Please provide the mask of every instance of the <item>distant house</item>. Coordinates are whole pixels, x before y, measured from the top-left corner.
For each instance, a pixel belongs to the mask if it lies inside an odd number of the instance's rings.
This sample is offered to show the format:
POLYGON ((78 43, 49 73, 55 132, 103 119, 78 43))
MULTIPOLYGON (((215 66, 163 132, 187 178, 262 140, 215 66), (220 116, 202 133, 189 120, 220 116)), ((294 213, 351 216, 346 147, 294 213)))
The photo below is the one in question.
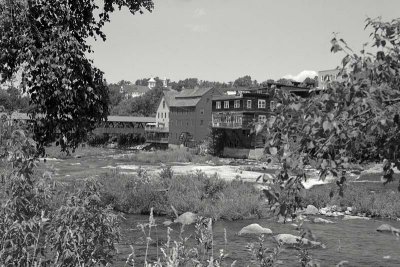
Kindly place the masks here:
MULTIPOLYGON (((140 96, 151 90, 156 87, 156 81, 154 78, 150 78, 147 82, 147 86, 143 85, 128 84, 121 87, 121 93, 124 94, 125 98, 132 98, 140 96)), ((168 88, 167 78, 163 78, 162 80, 161 78, 162 85, 164 88, 168 88)))
POLYGON ((158 107, 155 120, 156 120, 155 124, 148 125, 146 128, 146 141, 150 143, 155 143, 168 145, 169 131, 170 109, 171 103, 173 99, 178 92, 174 90, 163 90, 163 96, 160 101, 158 107))
POLYGON ((192 146, 204 140, 208 135, 210 131, 212 112, 212 98, 217 95, 223 95, 217 88, 196 88, 194 89, 185 89, 183 90, 173 98, 170 104, 169 131, 169 145, 179 145, 192 146))
POLYGON ((136 85, 132 85, 130 86, 125 86, 122 90, 123 95, 124 93, 125 98, 132 98, 140 96, 151 90, 148 86, 136 85))
POLYGON ((322 89, 326 89, 328 84, 333 81, 337 80, 340 70, 338 69, 332 69, 330 70, 318 71, 318 88, 322 89))

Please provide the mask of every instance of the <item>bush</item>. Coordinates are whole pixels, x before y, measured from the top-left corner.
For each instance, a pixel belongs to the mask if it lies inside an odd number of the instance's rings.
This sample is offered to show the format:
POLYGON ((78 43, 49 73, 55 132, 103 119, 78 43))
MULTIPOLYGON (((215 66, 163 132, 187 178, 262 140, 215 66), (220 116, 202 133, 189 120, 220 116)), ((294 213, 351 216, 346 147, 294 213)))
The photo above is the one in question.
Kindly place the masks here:
POLYGON ((51 223, 49 238, 51 244, 51 248, 55 253, 56 256, 53 263, 56 266, 96 266, 99 264, 105 265, 111 263, 116 252, 114 244, 119 241, 119 230, 117 217, 108 210, 103 208, 101 204, 99 192, 99 184, 93 181, 88 180, 81 191, 76 195, 69 198, 66 204, 61 207, 54 213, 54 217, 51 223))
POLYGON ((91 134, 88 138, 88 140, 87 141, 90 146, 100 146, 105 144, 109 141, 110 137, 108 134, 91 134))

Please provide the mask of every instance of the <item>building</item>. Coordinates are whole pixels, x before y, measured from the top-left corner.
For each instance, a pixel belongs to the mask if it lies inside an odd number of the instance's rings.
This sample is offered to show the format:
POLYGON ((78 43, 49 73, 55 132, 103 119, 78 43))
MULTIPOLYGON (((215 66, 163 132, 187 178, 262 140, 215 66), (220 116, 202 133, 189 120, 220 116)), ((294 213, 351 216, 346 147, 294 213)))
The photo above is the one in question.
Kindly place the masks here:
POLYGON ((129 85, 131 86, 127 86, 123 87, 122 92, 124 95, 125 99, 130 98, 132 98, 140 96, 144 94, 150 90, 148 86, 136 85, 129 85))
POLYGON ((318 85, 317 85, 319 89, 326 89, 329 83, 338 79, 338 77, 340 70, 338 69, 329 69, 331 70, 318 71, 318 85))
POLYGON ((263 89, 253 89, 238 91, 236 95, 229 95, 215 96, 212 101, 212 122, 213 134, 219 135, 222 155, 232 157, 241 157, 248 158, 251 150, 264 147, 265 141, 261 135, 257 135, 254 130, 256 124, 264 124, 275 106, 268 88, 263 89))
POLYGON ((154 78, 150 78, 148 82, 148 88, 151 89, 152 89, 156 86, 156 82, 154 78))
POLYGON ((169 130, 170 108, 171 102, 175 96, 178 92, 174 90, 163 90, 163 96, 160 101, 158 107, 154 124, 148 124, 146 127, 146 142, 158 144, 162 147, 168 147, 169 130))
POLYGON ((262 156, 265 144, 265 139, 263 135, 258 133, 257 128, 266 122, 271 115, 275 115, 275 107, 277 103, 274 97, 276 90, 285 90, 295 94, 301 97, 309 97, 311 87, 305 87, 300 83, 294 82, 290 85, 274 83, 268 83, 266 87, 250 89, 241 88, 237 90, 235 95, 227 95, 215 96, 212 101, 212 121, 213 137, 218 139, 220 151, 216 152, 228 157, 251 158, 258 158, 262 156))
POLYGON ((209 135, 211 127, 212 109, 212 98, 217 95, 222 95, 218 89, 214 88, 197 88, 193 89, 184 89, 172 99, 169 107, 170 109, 169 126, 169 145, 178 145, 193 146, 201 142, 209 135))

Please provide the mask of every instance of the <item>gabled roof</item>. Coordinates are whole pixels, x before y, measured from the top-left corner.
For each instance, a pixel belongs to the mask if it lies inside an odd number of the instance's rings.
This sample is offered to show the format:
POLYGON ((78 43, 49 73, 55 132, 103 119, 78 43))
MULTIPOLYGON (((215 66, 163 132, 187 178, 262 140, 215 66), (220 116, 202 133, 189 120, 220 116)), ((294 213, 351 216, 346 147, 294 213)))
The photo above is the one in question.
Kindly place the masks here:
POLYGON ((163 91, 165 102, 166 100, 166 105, 169 106, 170 106, 172 101, 173 101, 175 97, 178 93, 177 91, 173 90, 168 90, 170 91, 165 90, 163 91))
POLYGON ((204 88, 186 89, 182 90, 177 96, 176 94, 176 98, 190 98, 201 97, 210 90, 213 88, 211 87, 207 87, 209 88, 204 88))
POLYGON ((155 122, 155 118, 153 117, 145 117, 127 116, 108 116, 107 119, 110 122, 145 122, 143 123, 151 122, 155 122))
POLYGON ((197 103, 201 100, 200 96, 199 98, 173 98, 170 103, 170 107, 193 107, 197 105, 197 103))

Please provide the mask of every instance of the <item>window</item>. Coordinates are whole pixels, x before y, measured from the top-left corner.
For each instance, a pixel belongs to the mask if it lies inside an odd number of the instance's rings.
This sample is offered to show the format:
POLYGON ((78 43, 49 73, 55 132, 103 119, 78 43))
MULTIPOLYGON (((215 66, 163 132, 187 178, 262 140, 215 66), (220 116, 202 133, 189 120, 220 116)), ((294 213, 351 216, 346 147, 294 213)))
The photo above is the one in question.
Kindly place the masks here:
POLYGON ((166 113, 167 115, 166 111, 164 114, 164 118, 168 118, 167 117, 166 113))
POLYGON ((222 102, 218 101, 216 103, 216 109, 221 109, 221 103, 222 102))
POLYGON ((275 110, 276 106, 275 102, 274 101, 270 101, 270 109, 271 111, 275 110))
POLYGON ((247 108, 251 109, 252 105, 252 100, 247 100, 247 108))
POLYGON ((163 118, 163 113, 161 113, 161 118, 163 118))
POLYGON ((266 122, 266 115, 259 115, 258 117, 258 121, 260 122, 264 122, 262 123, 266 122))
POLYGON ((204 121, 203 123, 203 120, 200 120, 200 125, 203 125, 204 121))
POLYGON ((258 99, 258 108, 265 108, 266 106, 266 100, 262 99, 258 99))
POLYGON ((201 109, 200 112, 201 115, 205 114, 204 113, 204 109, 201 109))
POLYGON ((158 117, 159 119, 160 117, 160 113, 157 113, 158 117))
POLYGON ((234 108, 240 108, 240 100, 235 100, 234 103, 234 108))
POLYGON ((229 101, 224 101, 224 108, 227 109, 229 108, 229 101))
POLYGON ((165 108, 165 100, 163 100, 163 108, 165 108))

